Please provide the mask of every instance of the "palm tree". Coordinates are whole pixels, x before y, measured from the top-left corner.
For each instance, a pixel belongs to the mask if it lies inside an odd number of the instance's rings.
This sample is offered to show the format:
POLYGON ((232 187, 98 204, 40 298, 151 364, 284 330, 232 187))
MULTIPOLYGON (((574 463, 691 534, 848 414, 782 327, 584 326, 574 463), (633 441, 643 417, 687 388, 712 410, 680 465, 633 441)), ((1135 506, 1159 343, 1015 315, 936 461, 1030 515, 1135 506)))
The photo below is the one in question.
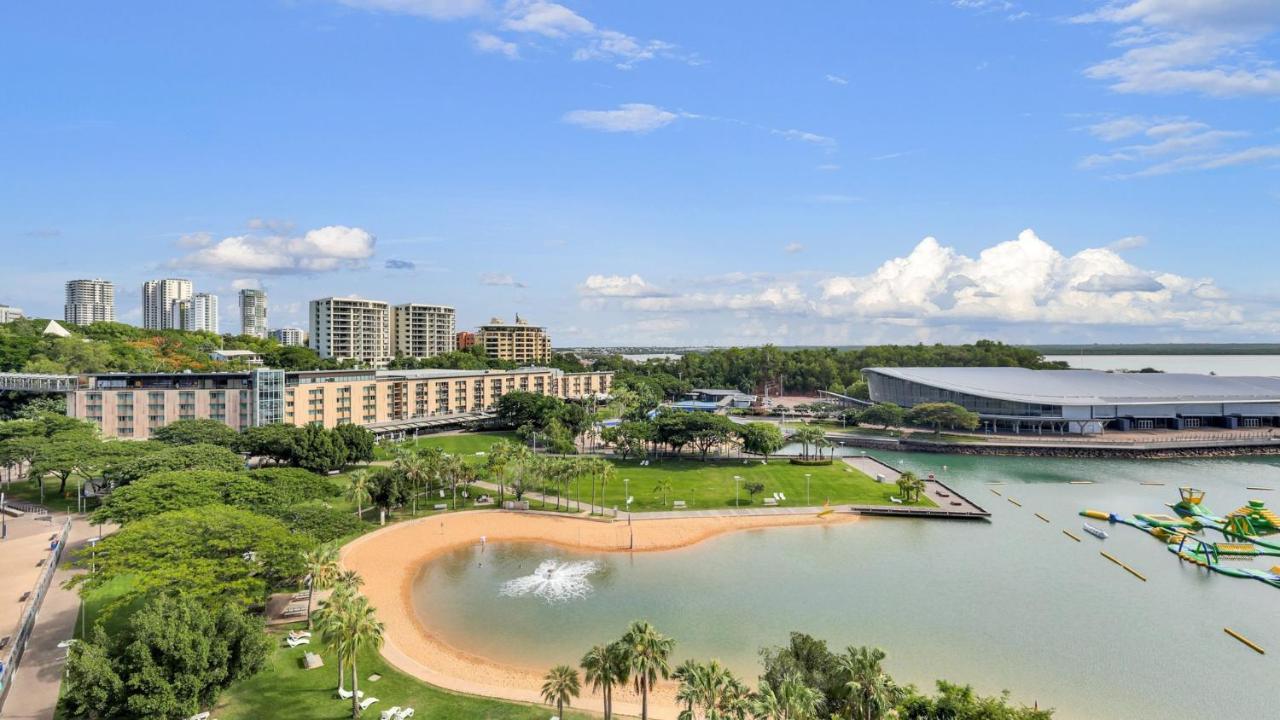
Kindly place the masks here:
POLYGON ((600 490, 601 504, 603 505, 608 481, 616 476, 616 469, 614 464, 602 458, 595 458, 596 475, 600 478, 600 490))
POLYGON ((703 670, 702 664, 693 659, 687 659, 677 667, 671 677, 678 682, 678 686, 675 698, 677 702, 684 704, 684 709, 680 712, 678 720, 692 720, 694 716, 694 707, 698 700, 698 691, 699 677, 703 670))
POLYGON ((792 441, 801 443, 803 447, 803 459, 810 459, 809 448, 811 444, 815 444, 825 438, 825 434, 821 428, 811 425, 805 424, 794 431, 791 437, 792 441))
POLYGON ((922 486, 922 483, 916 474, 910 471, 905 471, 899 475, 897 482, 899 488, 904 497, 907 502, 912 502, 919 499, 919 493, 922 486))
POLYGON ((502 507, 505 491, 506 471, 511 462, 511 444, 503 439, 490 445, 486 458, 486 468, 491 480, 496 479, 500 487, 498 507, 502 507))
POLYGON ((823 694, 815 688, 809 686, 797 672, 791 672, 776 687, 764 681, 751 702, 751 711, 756 720, 816 720, 824 702, 823 694))
POLYGON ((411 513, 416 517, 416 504, 422 485, 432 475, 437 458, 438 453, 431 453, 432 450, 438 451, 439 447, 432 447, 424 453, 409 449, 403 449, 396 452, 395 465, 409 483, 412 495, 411 513))
POLYGON ((384 639, 384 626, 376 617, 375 611, 364 596, 356 595, 347 602, 345 611, 339 614, 337 632, 351 665, 353 681, 352 692, 352 719, 358 718, 360 711, 359 700, 357 659, 360 652, 366 648, 375 649, 380 648, 384 639))
POLYGON ((569 666, 565 665, 560 665, 551 669, 544 678, 544 683, 541 689, 541 695, 546 704, 557 706, 557 715, 563 717, 564 706, 569 705, 572 699, 580 696, 580 683, 577 671, 569 666))
POLYGON ((883 669, 882 662, 887 655, 878 648, 850 647, 838 660, 841 670, 847 677, 846 686, 850 693, 848 700, 850 713, 862 720, 882 720, 900 697, 900 691, 883 669))
POLYGON ((352 472, 349 477, 350 483, 346 491, 346 498, 357 505, 357 516, 363 519, 362 505, 371 501, 370 486, 370 476, 369 471, 364 469, 352 472))
POLYGON ((326 601, 322 602, 316 614, 316 629, 325 646, 335 653, 339 674, 338 690, 345 690, 345 674, 347 650, 344 638, 341 633, 342 617, 347 610, 354 595, 346 590, 344 586, 339 585, 326 601))
POLYGON ((831 449, 833 445, 830 440, 827 439, 825 433, 813 441, 818 451, 818 456, 819 460, 823 459, 822 449, 825 448, 831 449))
POLYGON ((664 636, 646 621, 634 621, 623 637, 622 643, 627 655, 629 674, 632 678, 636 691, 642 696, 642 720, 648 720, 648 696, 650 690, 659 677, 666 679, 670 676, 669 658, 675 643, 674 639, 664 636))
POLYGON ((658 481, 654 489, 654 494, 662 494, 664 499, 664 507, 669 504, 669 495, 673 488, 671 480, 667 476, 658 481))
POLYGON ((308 630, 312 629, 311 611, 312 607, 312 599, 316 590, 325 588, 331 585, 339 570, 338 557, 338 551, 335 546, 326 544, 318 546, 305 552, 302 557, 304 567, 306 574, 303 581, 308 589, 307 608, 308 630))
POLYGON ((365 583, 362 577, 356 570, 344 569, 338 572, 333 582, 335 594, 341 593, 350 596, 357 594, 359 589, 365 583))
POLYGON ((620 643, 616 642, 608 645, 595 645, 579 661, 584 673, 585 681, 591 685, 592 690, 601 692, 605 720, 612 720, 612 690, 615 685, 624 684, 628 678, 628 668, 624 650, 620 643))

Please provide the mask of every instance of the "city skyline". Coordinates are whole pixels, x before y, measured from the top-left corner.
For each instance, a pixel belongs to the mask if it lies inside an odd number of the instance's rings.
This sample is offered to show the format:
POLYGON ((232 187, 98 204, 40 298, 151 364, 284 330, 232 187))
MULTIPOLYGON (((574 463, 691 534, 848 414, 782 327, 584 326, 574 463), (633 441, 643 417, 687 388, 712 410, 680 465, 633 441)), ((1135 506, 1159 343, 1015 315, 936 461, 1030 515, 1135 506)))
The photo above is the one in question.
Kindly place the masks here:
POLYGON ((230 4, 227 9, 153 7, 143 22, 125 23, 108 8, 81 8, 71 23, 52 6, 6 8, 0 58, 41 57, 11 88, 20 112, 0 119, 16 183, 0 202, 0 242, 17 262, 0 267, 0 301, 36 316, 59 318, 66 280, 99 277, 115 283, 117 320, 142 325, 140 284, 156 277, 189 277, 200 290, 221 296, 220 326, 238 329, 237 291, 264 287, 271 298, 269 327, 307 327, 307 302, 328 295, 456 306, 459 330, 518 312, 549 328, 558 346, 634 344, 854 344, 995 338, 1010 342, 1267 341, 1280 329, 1269 246, 1280 201, 1280 139, 1267 111, 1280 93, 1280 74, 1272 67, 1280 7, 1272 3, 1076 2, 1049 11, 1032 3, 982 0, 730 13, 726 6, 655 3, 640 7, 469 0, 230 4), (325 49, 335 42, 366 51, 342 58, 325 49), (51 42, 66 52, 36 52, 51 42))

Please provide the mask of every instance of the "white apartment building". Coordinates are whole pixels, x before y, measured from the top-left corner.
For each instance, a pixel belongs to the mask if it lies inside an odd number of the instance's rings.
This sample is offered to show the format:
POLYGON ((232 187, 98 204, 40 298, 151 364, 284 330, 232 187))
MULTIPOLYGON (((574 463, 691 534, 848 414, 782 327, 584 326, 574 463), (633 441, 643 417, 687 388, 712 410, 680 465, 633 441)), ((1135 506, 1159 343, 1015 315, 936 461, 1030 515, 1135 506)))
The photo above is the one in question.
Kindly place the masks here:
POLYGON ((21 308, 0 304, 0 324, 11 322, 25 317, 21 308))
POLYGON ((294 346, 301 347, 307 345, 307 336, 306 332, 298 328, 289 327, 270 330, 269 337, 283 346, 294 346))
POLYGON ((115 322, 114 287, 112 282, 100 279, 79 279, 66 282, 65 289, 64 322, 80 325, 88 325, 98 322, 115 322))
POLYGON ((172 303, 171 310, 171 328, 187 331, 202 331, 217 334, 219 330, 218 307, 218 296, 207 293, 197 293, 189 300, 178 300, 172 303))
POLYGON ((143 327, 147 329, 182 329, 174 323, 174 303, 192 299, 193 291, 191 280, 182 279, 163 279, 147 281, 143 284, 142 293, 143 327))
POLYGON ((254 337, 266 338, 268 333, 267 320, 267 296, 263 290, 255 289, 241 289, 239 293, 239 307, 241 322, 241 334, 254 337))
POLYGON ((354 359, 375 367, 384 367, 393 358, 391 339, 391 312, 389 303, 355 297, 331 297, 310 301, 309 306, 310 332, 309 345, 320 357, 338 360, 354 359))
POLYGON ((456 350, 456 310, 449 306, 409 303, 395 306, 392 311, 392 338, 394 355, 403 357, 426 358, 456 350))

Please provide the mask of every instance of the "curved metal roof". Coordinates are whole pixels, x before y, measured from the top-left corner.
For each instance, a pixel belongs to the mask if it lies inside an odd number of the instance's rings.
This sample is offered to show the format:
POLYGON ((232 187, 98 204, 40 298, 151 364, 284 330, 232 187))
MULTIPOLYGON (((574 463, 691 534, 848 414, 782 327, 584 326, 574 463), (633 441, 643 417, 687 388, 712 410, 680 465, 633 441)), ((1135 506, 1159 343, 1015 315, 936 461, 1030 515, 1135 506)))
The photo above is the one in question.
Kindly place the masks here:
POLYGON ((1252 376, 1223 376, 1169 373, 1112 373, 1094 370, 1037 370, 1002 367, 918 367, 894 368, 878 367, 864 370, 921 384, 962 393, 1016 402, 1065 405, 1163 404, 1180 403, 1241 403, 1280 402, 1280 377, 1252 376))

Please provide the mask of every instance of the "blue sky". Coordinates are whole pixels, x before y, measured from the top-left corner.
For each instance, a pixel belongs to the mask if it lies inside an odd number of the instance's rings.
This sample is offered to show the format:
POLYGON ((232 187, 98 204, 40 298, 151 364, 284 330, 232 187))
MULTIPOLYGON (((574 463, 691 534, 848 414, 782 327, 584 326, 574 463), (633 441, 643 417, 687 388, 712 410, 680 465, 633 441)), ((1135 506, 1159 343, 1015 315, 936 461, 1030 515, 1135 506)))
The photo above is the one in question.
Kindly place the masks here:
POLYGON ((551 327, 555 344, 789 344, 900 341, 1275 341, 1280 322, 1275 233, 1280 212, 1279 4, 1271 0, 959 1, 785 3, 444 0, 265 1, 205 3, 10 3, 0 10, 0 66, 6 68, 0 118, 0 302, 59 317, 64 279, 100 276, 116 281, 120 318, 138 323, 138 287, 148 277, 186 277, 222 297, 224 330, 234 329, 234 288, 260 284, 270 292, 272 326, 301 324, 307 299, 335 294, 455 305, 462 328, 515 312, 551 327))

